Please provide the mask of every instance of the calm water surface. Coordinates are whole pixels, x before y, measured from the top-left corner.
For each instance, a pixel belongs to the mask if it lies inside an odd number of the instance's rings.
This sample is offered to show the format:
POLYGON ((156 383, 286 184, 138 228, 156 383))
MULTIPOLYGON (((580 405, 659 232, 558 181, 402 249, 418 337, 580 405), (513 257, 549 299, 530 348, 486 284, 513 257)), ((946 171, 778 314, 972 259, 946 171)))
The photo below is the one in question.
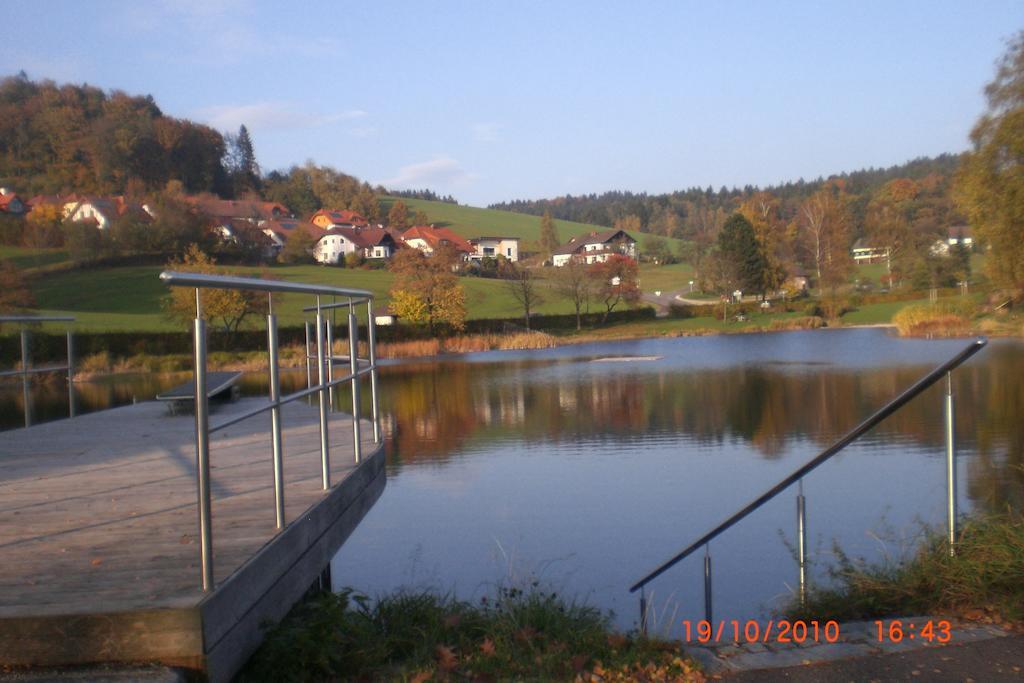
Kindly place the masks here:
MULTIPOLYGON (((430 587, 471 599, 493 594, 495 586, 533 582, 613 611, 621 628, 635 626, 638 606, 628 586, 796 468, 926 372, 965 346, 965 340, 902 340, 876 328, 605 343, 540 351, 474 354, 457 358, 394 364, 382 369, 381 398, 389 478, 383 495, 333 561, 334 583, 374 594, 405 587, 430 587)), ((922 523, 941 524, 944 519, 945 481, 941 388, 935 387, 805 479, 812 578, 824 581, 835 541, 849 554, 874 559, 899 555, 914 545, 922 523)), ((955 375, 961 509, 1024 508, 1024 343, 998 339, 955 375)), ((787 492, 712 543, 716 619, 743 619, 765 615, 791 598, 794 584, 795 491, 787 492)), ((703 615, 702 556, 690 557, 649 585, 661 625, 703 615)), ((83 385, 76 396, 83 410, 145 399, 184 378, 147 376, 83 385)), ((37 419, 66 415, 67 396, 61 383, 42 386, 32 405, 37 419)), ((0 393, 0 419, 7 428, 22 424, 19 384, 0 393)), ((262 376, 250 376, 244 388, 251 394, 265 391, 262 376)), ((289 373, 290 389, 305 381, 304 373, 289 373)))

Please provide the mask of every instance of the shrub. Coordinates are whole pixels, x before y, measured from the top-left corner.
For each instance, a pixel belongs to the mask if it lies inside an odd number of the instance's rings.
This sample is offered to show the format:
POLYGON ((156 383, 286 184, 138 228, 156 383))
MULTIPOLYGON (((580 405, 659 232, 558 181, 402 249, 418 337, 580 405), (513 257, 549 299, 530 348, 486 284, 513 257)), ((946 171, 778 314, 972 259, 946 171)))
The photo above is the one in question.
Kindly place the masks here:
POLYGON ((686 319, 695 317, 694 307, 677 302, 670 303, 668 308, 669 312, 669 317, 677 319, 686 319))
POLYGON ((965 299, 941 301, 932 304, 918 304, 907 306, 896 313, 892 320, 902 336, 958 336, 970 334, 972 318, 975 312, 975 307, 972 301, 965 299))

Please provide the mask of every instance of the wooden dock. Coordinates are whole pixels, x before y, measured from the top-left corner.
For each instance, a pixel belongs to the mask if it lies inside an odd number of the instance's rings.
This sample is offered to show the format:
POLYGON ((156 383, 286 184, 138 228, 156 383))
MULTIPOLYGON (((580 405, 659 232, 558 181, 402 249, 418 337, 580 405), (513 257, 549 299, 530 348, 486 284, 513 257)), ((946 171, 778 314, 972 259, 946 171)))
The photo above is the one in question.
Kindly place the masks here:
MULTIPOLYGON (((161 662, 203 671, 213 681, 228 680, 260 643, 262 623, 279 620, 304 593, 382 492, 385 482, 383 449, 373 444, 371 424, 363 425, 363 463, 353 464, 351 415, 330 414, 332 489, 322 491, 317 410, 299 401, 283 407, 286 529, 275 530, 273 473, 268 413, 245 421, 211 436, 215 590, 203 594, 200 585, 193 416, 169 416, 164 405, 147 402, 0 434, 0 664, 46 666, 103 662, 161 662)), ((245 399, 216 409, 213 422, 251 409, 256 399, 245 399)))

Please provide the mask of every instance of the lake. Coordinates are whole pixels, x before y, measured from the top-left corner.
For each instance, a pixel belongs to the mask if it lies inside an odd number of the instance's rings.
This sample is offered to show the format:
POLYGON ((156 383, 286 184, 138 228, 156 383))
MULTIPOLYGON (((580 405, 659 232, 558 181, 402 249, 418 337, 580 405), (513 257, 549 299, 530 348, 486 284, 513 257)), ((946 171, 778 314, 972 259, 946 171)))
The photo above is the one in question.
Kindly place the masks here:
MULTIPOLYGON (((966 346, 968 340, 899 340, 882 329, 848 329, 599 343, 525 352, 496 352, 389 364, 381 370, 381 403, 389 479, 383 495, 332 562, 335 587, 350 586, 372 595, 402 587, 433 588, 473 600, 493 595, 497 586, 539 586, 614 611, 620 628, 636 626, 639 600, 627 587, 795 469, 930 370, 966 346)), ((946 498, 942 387, 937 385, 805 479, 811 581, 825 581, 836 543, 849 555, 874 560, 900 556, 913 548, 924 524, 943 525, 946 498)), ((1021 508, 1024 501, 1024 342, 996 340, 954 375, 961 511, 1021 508)), ((760 618, 792 598, 797 575, 794 557, 796 490, 786 492, 713 542, 715 619, 760 618)), ((702 553, 697 553, 656 579, 647 590, 659 627, 703 617, 702 553)), ((76 386, 79 409, 88 410, 149 398, 183 376, 122 377, 76 386)), ((61 382, 42 384, 32 402, 36 420, 66 415, 67 395, 61 382)), ((0 391, 0 419, 6 428, 21 425, 21 385, 0 391)), ((266 391, 262 375, 245 377, 246 394, 266 391)), ((286 390, 305 384, 305 372, 288 372, 284 380, 286 390)), ((345 410, 348 391, 339 391, 338 406, 345 410)))

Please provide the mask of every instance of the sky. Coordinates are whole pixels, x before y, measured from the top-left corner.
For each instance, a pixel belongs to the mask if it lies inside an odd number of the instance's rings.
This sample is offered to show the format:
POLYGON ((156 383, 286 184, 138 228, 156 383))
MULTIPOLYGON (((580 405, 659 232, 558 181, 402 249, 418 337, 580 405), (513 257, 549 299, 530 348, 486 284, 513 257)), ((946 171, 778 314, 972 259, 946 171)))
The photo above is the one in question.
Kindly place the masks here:
POLYGON ((968 149, 968 132, 985 107, 983 91, 1009 38, 1024 27, 1024 2, 1013 0, 810 2, 795 1, 473 1, 398 2, 189 0, 107 1, 4 0, 4 31, 0 41, 0 77, 26 71, 30 78, 79 83, 153 96, 164 113, 203 122, 225 132, 247 125, 264 172, 311 160, 390 188, 429 188, 476 207, 507 200, 620 190, 659 193, 690 187, 764 185, 904 162, 912 158, 968 149))

